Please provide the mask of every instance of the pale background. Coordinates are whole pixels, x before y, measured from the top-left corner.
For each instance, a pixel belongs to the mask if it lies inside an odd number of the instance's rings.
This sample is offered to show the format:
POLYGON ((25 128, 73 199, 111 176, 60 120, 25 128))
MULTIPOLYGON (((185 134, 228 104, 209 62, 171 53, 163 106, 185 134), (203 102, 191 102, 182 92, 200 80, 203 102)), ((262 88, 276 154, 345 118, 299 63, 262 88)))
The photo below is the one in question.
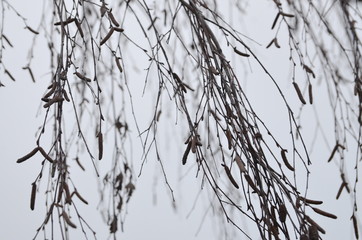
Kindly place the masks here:
MULTIPOLYGON (((6 16, 5 29, 15 48, 6 50, 3 58, 18 81, 13 82, 2 75, 1 81, 7 86, 0 89, 0 160, 2 164, 0 171, 0 239, 32 239, 43 218, 45 213, 42 207, 41 192, 37 195, 36 211, 31 211, 29 207, 30 192, 31 188, 30 183, 34 181, 40 165, 40 159, 32 159, 20 165, 15 161, 35 147, 35 134, 43 119, 43 110, 40 104, 40 99, 49 83, 48 56, 43 52, 47 50, 46 43, 39 40, 36 44, 36 52, 33 65, 37 84, 33 83, 26 72, 20 69, 25 65, 28 51, 32 44, 32 35, 15 15, 9 12, 6 16)), ((178 179, 187 171, 179 169, 183 150, 170 146, 164 155, 168 160, 165 164, 171 184, 175 192, 177 211, 172 207, 172 203, 156 160, 149 159, 141 176, 137 181, 137 187, 129 206, 124 233, 119 233, 119 239, 225 239, 218 232, 216 226, 218 222, 207 213, 205 222, 198 233, 198 230, 208 205, 206 194, 197 201, 195 210, 189 215, 201 185, 195 178, 195 172, 190 173, 179 183, 178 179)), ((345 192, 337 202, 335 198, 340 182, 338 169, 334 163, 327 164, 326 162, 333 147, 332 115, 326 102, 324 90, 315 95, 315 105, 326 128, 331 134, 326 137, 331 140, 327 145, 319 136, 312 152, 311 176, 308 196, 325 201, 321 208, 336 214, 340 221, 335 221, 310 213, 327 231, 325 239, 353 239, 352 225, 348 224, 351 213, 350 199, 345 192)), ((285 126, 285 109, 278 106, 280 99, 268 90, 274 87, 262 72, 257 71, 258 67, 253 66, 253 73, 248 75, 243 84, 255 109, 283 143, 288 141, 288 131, 278 131, 285 126), (275 102, 265 101, 272 98, 275 102)), ((272 4, 265 4, 265 1, 250 1, 242 23, 240 20, 240 30, 265 46, 273 35, 269 25, 276 13, 270 8, 272 4)), ((90 164, 85 173, 79 172, 79 178, 77 183, 83 194, 90 202, 89 206, 80 207, 83 215, 97 232, 98 239, 108 239, 108 229, 101 220, 99 212, 95 209, 98 203, 96 178, 90 164)), ((299 107, 299 102, 293 91, 289 77, 290 72, 286 47, 279 50, 272 49, 268 52, 262 52, 263 61, 277 79, 294 107, 299 107)), ((42 1, 31 1, 13 0, 12 4, 25 16, 30 26, 38 26, 42 9, 42 1)), ((310 150, 315 125, 307 121, 302 130, 310 150)), ((307 106, 303 117, 313 119, 313 107, 307 106)), ((134 161, 136 172, 140 169, 141 162, 136 153, 134 161)), ((175 138, 180 141, 186 137, 181 134, 175 138)), ((228 239, 244 239, 240 236, 232 236, 228 239)), ((146 124, 150 117, 144 117, 146 124)), ((100 170, 105 169, 100 162, 100 170)), ((149 102, 144 98, 143 104, 149 102)), ((80 233, 74 233, 78 238, 80 233)), ((323 88, 323 81, 319 87, 323 88)), ((42 239, 41 233, 38 239, 42 239)))

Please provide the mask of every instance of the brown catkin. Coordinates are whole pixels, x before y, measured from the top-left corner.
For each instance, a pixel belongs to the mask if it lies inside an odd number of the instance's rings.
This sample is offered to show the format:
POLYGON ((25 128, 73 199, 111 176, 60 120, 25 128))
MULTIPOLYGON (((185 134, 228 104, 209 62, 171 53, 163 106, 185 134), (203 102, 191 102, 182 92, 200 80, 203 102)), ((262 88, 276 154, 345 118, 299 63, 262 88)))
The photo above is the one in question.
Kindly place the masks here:
POLYGON ((31 196, 30 203, 30 209, 33 210, 34 210, 35 205, 36 193, 36 184, 35 182, 33 183, 32 184, 31 196))
POLYGON ((306 102, 303 97, 302 93, 297 83, 295 82, 293 82, 293 85, 295 89, 299 99, 302 103, 302 104, 306 104, 306 102))
POLYGON ((313 104, 313 97, 312 86, 310 83, 308 86, 309 100, 310 104, 313 104))
POLYGON ((63 184, 61 183, 58 189, 57 202, 58 204, 60 202, 63 194, 63 184))
POLYGON ((115 18, 111 11, 106 12, 108 13, 108 16, 111 21, 115 26, 119 27, 120 26, 116 19, 115 18))
POLYGON ((9 71, 5 69, 5 74, 7 74, 11 79, 11 80, 15 81, 15 79, 9 71))
POLYGON ((309 240, 309 237, 305 234, 303 234, 300 236, 300 240, 309 240))
POLYGON ((292 171, 293 171, 295 170, 293 166, 291 166, 287 159, 286 154, 287 150, 283 149, 281 151, 281 155, 284 163, 287 168, 292 171))
POLYGON ((54 82, 51 86, 51 87, 50 91, 46 94, 44 96, 45 99, 48 98, 54 93, 56 88, 56 84, 54 82))
POLYGON ((317 226, 313 225, 312 225, 308 227, 310 228, 308 230, 309 234, 309 239, 312 240, 318 240, 319 238, 319 236, 317 226))
POLYGON ((331 154, 327 162, 329 162, 333 159, 334 155, 338 149, 338 147, 342 147, 340 148, 345 149, 344 146, 341 145, 337 142, 331 153, 331 154))
POLYGON ((114 27, 114 29, 116 32, 120 32, 120 33, 124 32, 124 29, 119 27, 114 27))
POLYGON ((73 18, 69 18, 65 21, 60 21, 53 24, 56 26, 63 25, 64 26, 69 24, 75 21, 77 19, 73 18))
POLYGON ((280 12, 280 13, 282 16, 291 18, 295 16, 293 14, 283 13, 285 12, 280 12))
POLYGON ((73 73, 79 78, 85 81, 90 82, 91 82, 91 79, 85 76, 78 72, 73 73))
POLYGON ((46 217, 44 221, 44 224, 47 224, 52 214, 53 208, 54 208, 54 204, 51 204, 50 208, 49 209, 46 217))
POLYGON ((192 137, 191 142, 191 149, 193 153, 196 153, 196 149, 197 145, 196 146, 197 141, 196 137, 192 137))
POLYGON ((279 43, 276 37, 274 40, 274 44, 277 48, 281 48, 280 47, 279 43))
POLYGON ((45 159, 52 163, 55 161, 46 153, 42 147, 39 147, 39 150, 41 154, 42 154, 45 159))
POLYGON ((241 172, 246 172, 246 170, 245 165, 240 157, 241 156, 236 155, 235 158, 235 160, 241 172))
POLYGON ((114 29, 112 26, 111 28, 105 37, 101 40, 100 45, 103 45, 107 40, 108 42, 109 37, 110 38, 114 31, 114 29))
POLYGON ((315 212, 323 216, 328 217, 333 219, 337 219, 337 216, 328 212, 322 210, 317 208, 312 208, 315 212))
POLYGON ((62 91, 64 98, 67 102, 70 102, 70 100, 67 93, 63 88, 62 91))
POLYGON ((306 214, 305 218, 310 224, 316 227, 318 231, 324 234, 326 233, 324 229, 318 225, 315 221, 308 216, 306 214))
POLYGON ((277 22, 280 15, 279 11, 275 18, 272 24, 271 30, 272 28, 273 30, 277 22))
POLYGON ((305 65, 303 66, 307 73, 313 74, 312 75, 312 77, 315 78, 315 74, 309 66, 305 65))
POLYGON ((306 203, 310 204, 319 205, 323 203, 323 201, 308 199, 300 196, 299 199, 300 200, 306 203))
POLYGON ((336 198, 338 200, 341 194, 343 189, 347 184, 344 182, 342 182, 340 187, 337 193, 336 198))
POLYGON ((279 207, 279 213, 278 211, 279 215, 279 218, 281 222, 285 222, 286 221, 287 211, 285 204, 281 204, 279 207))
POLYGON ((235 47, 234 48, 234 52, 239 55, 245 57, 249 57, 250 55, 246 53, 244 53, 240 51, 235 47))
POLYGON ((222 166, 223 166, 228 177, 230 181, 234 186, 235 188, 239 189, 239 187, 237 183, 233 177, 230 170, 227 165, 222 164, 222 166))
POLYGON ((77 27, 78 31, 82 38, 84 38, 84 33, 82 29, 81 24, 77 19, 75 19, 75 23, 77 27))
POLYGON ((272 39, 271 43, 270 41, 269 44, 265 47, 268 48, 274 43, 275 39, 276 38, 272 39))
POLYGON ((63 211, 62 214, 62 216, 65 221, 69 226, 73 228, 77 228, 77 226, 72 222, 71 221, 69 217, 66 212, 63 211))
POLYGON ((101 160, 103 156, 103 136, 102 132, 99 132, 98 135, 98 151, 99 149, 98 159, 101 160))
POLYGON ((65 202, 71 204, 72 201, 71 198, 70 190, 68 185, 65 181, 63 184, 63 188, 66 195, 66 199, 65 202))
POLYGON ((17 163, 21 163, 29 159, 37 153, 39 149, 39 147, 34 148, 30 153, 29 153, 22 157, 17 160, 17 163))
POLYGON ((182 162, 183 165, 185 165, 187 161, 187 158, 189 154, 191 148, 192 142, 193 141, 189 141, 187 145, 187 147, 183 155, 182 162))
POLYGON ((230 150, 232 147, 232 135, 229 129, 226 130, 226 135, 228 142, 228 149, 230 150))
POLYGON ((115 58, 116 65, 120 72, 122 73, 123 71, 123 69, 120 62, 120 58, 116 57, 115 58))
POLYGON ((88 202, 81 196, 77 190, 74 192, 75 194, 79 199, 80 200, 87 205, 88 205, 88 202))
POLYGON ((26 28, 33 33, 37 35, 39 34, 39 32, 35 30, 28 26, 26 28))
POLYGON ((258 190, 251 178, 248 174, 245 174, 244 176, 250 187, 256 192, 258 192, 258 190))
POLYGON ((353 214, 352 218, 354 229, 354 231, 356 239, 359 239, 359 235, 358 228, 357 220, 354 214, 353 214))

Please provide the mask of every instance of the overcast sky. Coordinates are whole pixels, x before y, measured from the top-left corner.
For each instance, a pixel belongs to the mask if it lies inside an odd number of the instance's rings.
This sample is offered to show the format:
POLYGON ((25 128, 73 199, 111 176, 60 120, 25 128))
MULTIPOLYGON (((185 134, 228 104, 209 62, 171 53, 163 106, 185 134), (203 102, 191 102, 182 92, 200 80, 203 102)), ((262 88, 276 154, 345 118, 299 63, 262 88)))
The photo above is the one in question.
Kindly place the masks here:
MULTIPOLYGON (((37 83, 32 82, 27 71, 21 69, 26 65, 29 49, 32 45, 32 33, 25 29, 23 22, 12 13, 6 11, 4 32, 14 45, 13 49, 7 48, 4 52, 3 61, 16 78, 16 83, 5 77, 1 68, 1 81, 6 87, 0 88, 0 160, 2 164, 0 171, 0 239, 32 239, 45 216, 44 201, 45 180, 42 186, 43 192, 38 193, 35 212, 29 209, 31 185, 38 173, 41 160, 39 156, 21 164, 17 164, 16 160, 27 153, 35 147, 36 134, 43 121, 44 113, 40 100, 51 80, 46 42, 41 38, 37 41, 32 65, 37 83)), ((174 208, 156 159, 149 159, 141 176, 137 181, 136 191, 129 205, 124 233, 119 233, 119 239, 221 239, 215 226, 219 222, 212 215, 205 192, 196 202, 196 210, 192 210, 200 188, 200 180, 195 178, 195 169, 187 174, 188 165, 180 169, 182 149, 170 144, 162 157, 169 160, 165 163, 176 198, 176 208, 174 208), (200 226, 206 213, 206 219, 199 232, 200 226)), ((312 119, 306 122, 302 130, 308 147, 312 152, 311 174, 308 197, 325 201, 321 208, 334 213, 340 221, 330 220, 310 213, 327 231, 324 239, 352 239, 353 231, 351 225, 347 225, 352 211, 349 196, 343 194, 337 202, 335 198, 340 182, 338 169, 335 163, 326 164, 334 141, 327 143, 320 136, 311 148, 316 124, 311 120, 315 119, 314 111, 317 110, 326 130, 328 139, 333 139, 333 118, 326 99, 326 91, 321 89, 315 97, 316 104, 305 108, 303 119, 312 119)), ((274 87, 265 75, 256 65, 252 65, 242 84, 257 113, 263 118, 281 142, 289 142, 288 129, 284 129, 286 110, 279 106, 280 98, 271 91, 274 87)), ((276 12, 267 1, 258 0, 245 4, 246 12, 242 17, 235 17, 240 23, 239 30, 251 37, 264 47, 273 36, 270 26, 276 12)), ((89 206, 79 205, 79 209, 90 224, 97 232, 98 239, 107 239, 109 231, 96 208, 99 203, 97 181, 91 163, 85 163, 87 172, 76 171, 78 188, 89 201, 89 206)), ((291 103, 297 111, 299 102, 293 91, 290 79, 290 66, 288 60, 288 46, 268 51, 263 47, 258 48, 256 43, 254 48, 275 77, 291 103)), ((42 1, 11 0, 13 4, 19 12, 25 16, 29 25, 35 27, 39 25, 42 9, 42 1)), ((181 131, 171 130, 167 126, 168 132, 159 135, 169 136, 175 134, 175 142, 182 142, 186 137, 181 131)), ((137 173, 142 165, 139 157, 140 149, 135 149, 134 165, 137 173)), ((154 95, 146 94, 138 103, 147 105, 154 95)), ((232 59, 235 66, 248 66, 237 59, 232 59)), ((140 126, 145 126, 152 117, 146 116, 140 126)), ((174 119, 168 121, 164 115, 163 123, 174 124, 174 119)), ((106 171, 101 161, 99 166, 101 173, 106 171)), ((81 233, 72 231, 71 235, 82 237, 81 233)), ((323 81, 318 85, 314 89, 323 88, 323 81)), ((230 235, 228 239, 243 239, 230 235)), ((221 6, 225 11, 229 11, 226 6, 221 6)), ((141 111, 143 106, 135 106, 141 111)), ((143 77, 145 72, 139 72, 143 77)), ((139 86, 143 87, 143 80, 139 86)), ((42 239, 41 232, 38 239, 42 239)))

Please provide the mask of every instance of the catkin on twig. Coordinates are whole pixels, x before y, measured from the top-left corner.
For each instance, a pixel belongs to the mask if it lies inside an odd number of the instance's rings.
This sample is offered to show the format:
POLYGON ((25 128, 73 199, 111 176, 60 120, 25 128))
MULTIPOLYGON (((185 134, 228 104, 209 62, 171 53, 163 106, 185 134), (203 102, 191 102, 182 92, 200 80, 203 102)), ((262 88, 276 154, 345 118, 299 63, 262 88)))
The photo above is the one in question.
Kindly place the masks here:
POLYGON ((120 58, 116 57, 115 58, 116 65, 120 72, 122 73, 123 71, 123 69, 120 62, 120 58))
POLYGON ((32 184, 31 196, 30 203, 30 209, 33 210, 34 210, 35 205, 36 191, 36 184, 34 181, 32 184))
POLYGON ((295 89, 299 99, 302 103, 302 104, 306 104, 306 103, 305 99, 304 99, 301 91, 297 83, 295 82, 293 82, 293 85, 295 89))
POLYGON ((327 162, 329 162, 333 159, 334 155, 338 149, 339 146, 340 148, 344 149, 346 148, 337 142, 331 153, 331 154, 327 162))
POLYGON ((309 204, 319 205, 323 203, 323 201, 309 199, 299 196, 298 199, 299 200, 309 204))
POLYGON ((243 162, 240 157, 241 156, 236 155, 235 158, 235 162, 236 160, 237 165, 239 168, 241 172, 246 172, 245 164, 243 162))
POLYGON ((72 200, 71 201, 72 196, 71 196, 69 187, 67 183, 65 182, 63 182, 63 188, 66 196, 65 197, 65 203, 71 204, 72 200))
POLYGON ((309 226, 308 233, 309 231, 309 239, 312 240, 319 240, 319 236, 317 226, 313 225, 309 226))
POLYGON ((249 185, 253 190, 254 192, 258 192, 258 190, 251 178, 248 174, 244 174, 244 176, 249 185))
POLYGON ((230 150, 232 147, 232 143, 233 143, 232 139, 232 135, 229 129, 226 130, 226 135, 228 142, 228 149, 230 150))
POLYGON ((82 38, 84 38, 84 33, 82 29, 81 24, 77 19, 75 19, 75 23, 77 27, 78 31, 82 38))
POLYGON ((233 177, 229 168, 227 168, 229 167, 223 164, 221 164, 224 168, 227 175, 230 181, 234 186, 235 188, 239 189, 239 187, 237 183, 233 177))
POLYGON ((323 216, 328 217, 333 219, 337 219, 337 216, 328 212, 322 210, 317 208, 312 207, 313 210, 317 213, 323 216))
POLYGON ((316 227, 317 227, 318 231, 324 234, 326 233, 324 229, 318 225, 315 221, 308 216, 306 214, 305 218, 310 224, 316 227))
POLYGON ((315 74, 309 66, 305 65, 303 65, 303 67, 306 71, 308 73, 312 74, 312 77, 315 78, 315 74))
POLYGON ((354 231, 356 239, 359 239, 359 235, 358 228, 357 220, 354 214, 353 213, 352 218, 354 229, 354 231))
POLYGON ((250 57, 250 55, 246 53, 244 53, 240 51, 235 47, 234 48, 234 52, 241 56, 246 57, 250 57))
POLYGON ((191 148, 192 142, 193 141, 189 141, 187 145, 187 147, 183 155, 182 162, 183 165, 185 165, 187 161, 187 158, 189 154, 191 148))
POLYGON ((91 79, 76 71, 76 72, 73 73, 79 78, 87 82, 91 82, 91 79))
POLYGON ((39 34, 39 32, 28 26, 26 26, 27 29, 33 33, 37 35, 39 34))
POLYGON ((42 154, 45 159, 52 163, 55 161, 46 153, 42 147, 39 147, 39 150, 41 154, 42 154))
POLYGON ((109 39, 113 33, 114 32, 114 28, 112 26, 111 28, 105 37, 101 40, 100 45, 103 45, 105 42, 109 40, 109 39))
POLYGON ((285 204, 280 204, 279 208, 279 212, 278 212, 279 214, 279 218, 281 222, 285 222, 286 220, 287 214, 287 210, 285 204))
POLYGON ((281 15, 285 17, 293 18, 295 16, 293 14, 283 13, 285 12, 280 12, 281 15))
POLYGON ((106 12, 108 13, 108 16, 111 21, 115 26, 119 27, 120 26, 116 19, 115 18, 111 11, 106 12))
POLYGON ((342 191, 344 188, 345 186, 346 188, 347 184, 348 183, 342 182, 340 187, 337 193, 336 198, 338 200, 342 192, 342 191))
POLYGON ((64 26, 69 24, 75 21, 77 19, 73 18, 68 18, 67 20, 63 21, 61 21, 54 23, 54 27, 55 26, 63 25, 64 26))
POLYGON ((284 163, 287 168, 292 171, 293 171, 295 170, 293 166, 291 166, 287 159, 286 154, 287 150, 283 149, 281 151, 281 155, 284 163))
POLYGON ((102 132, 99 132, 97 136, 98 138, 98 151, 99 149, 98 159, 101 160, 103 156, 103 136, 102 132))
POLYGON ((69 217, 65 211, 63 211, 61 215, 65 221, 69 226, 73 228, 77 228, 77 226, 71 221, 69 217))
POLYGON ((4 73, 5 71, 5 75, 6 73, 10 78, 11 80, 15 81, 15 79, 9 71, 5 69, 4 73))
POLYGON ((277 22, 280 15, 280 13, 279 11, 275 18, 272 24, 271 30, 272 28, 273 30, 277 22))
POLYGON ((310 104, 313 104, 313 97, 312 86, 310 83, 308 86, 309 100, 310 104))
POLYGON ((58 95, 48 101, 45 100, 49 100, 47 98, 43 98, 41 99, 46 101, 46 102, 43 106, 44 108, 48 108, 49 107, 53 104, 59 102, 61 102, 65 99, 62 96, 58 95))
POLYGON ((32 71, 29 66, 25 66, 27 67, 24 67, 21 69, 28 70, 30 76, 33 82, 35 83, 35 79, 32 71))
POLYGON ((39 148, 40 147, 37 147, 35 148, 29 153, 22 157, 17 160, 17 163, 21 163, 27 160, 33 156, 38 152, 39 148))
POLYGON ((80 200, 87 205, 88 205, 88 201, 85 200, 76 189, 74 192, 74 193, 78 198, 80 200))

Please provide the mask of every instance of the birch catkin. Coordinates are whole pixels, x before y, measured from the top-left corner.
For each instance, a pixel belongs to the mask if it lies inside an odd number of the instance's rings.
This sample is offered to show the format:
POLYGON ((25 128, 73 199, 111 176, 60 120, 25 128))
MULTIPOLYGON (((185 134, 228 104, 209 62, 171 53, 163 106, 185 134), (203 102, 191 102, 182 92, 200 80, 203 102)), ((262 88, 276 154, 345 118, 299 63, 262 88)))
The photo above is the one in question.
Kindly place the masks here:
POLYGON ((187 161, 188 156, 191 149, 192 141, 189 141, 187 145, 187 147, 183 155, 182 162, 183 165, 185 165, 187 161))
POLYGON ((33 156, 39 151, 39 147, 34 148, 30 153, 29 153, 22 157, 17 160, 17 163, 21 163, 29 159, 33 156))
POLYGON ((288 150, 282 149, 281 151, 281 155, 284 163, 287 168, 292 171, 293 171, 295 170, 293 166, 291 166, 287 159, 286 155, 286 151, 288 150))
POLYGON ((310 83, 308 86, 309 100, 310 104, 313 104, 313 99, 312 86, 310 83))
POLYGON ((70 219, 66 212, 63 211, 62 214, 62 216, 65 221, 69 226, 73 228, 77 228, 77 227, 70 219))
POLYGON ((317 208, 312 208, 315 212, 323 216, 328 217, 333 219, 337 219, 337 216, 328 212, 322 210, 317 208))
POLYGON ((101 160, 103 156, 103 136, 102 132, 99 132, 98 135, 98 151, 99 149, 98 159, 101 160))
POLYGON ((279 213, 278 211, 279 215, 279 218, 281 222, 285 222, 286 221, 287 211, 286 206, 283 204, 282 203, 279 207, 279 213))
POLYGON ((354 214, 353 215, 352 217, 354 229, 356 239, 359 239, 359 235, 358 228, 357 220, 354 214))
POLYGON ((233 177, 230 170, 227 165, 222 164, 222 166, 223 166, 228 177, 230 181, 234 186, 235 188, 239 189, 239 187, 237 183, 233 177))
POLYGON ((88 205, 88 202, 81 196, 77 190, 76 189, 74 193, 78 198, 80 200, 87 205, 88 205))
POLYGON ((116 57, 115 58, 116 65, 120 72, 122 73, 123 71, 123 69, 120 62, 120 58, 116 57))
POLYGON ((107 41, 108 41, 112 34, 113 34, 114 30, 114 29, 112 26, 111 28, 107 34, 102 40, 100 43, 100 45, 102 45, 107 41))
POLYGON ((112 23, 117 27, 119 27, 120 26, 116 19, 115 18, 111 11, 106 12, 108 13, 108 16, 112 23))
POLYGON ((295 82, 293 82, 293 85, 295 89, 299 99, 302 103, 302 104, 306 104, 306 103, 305 99, 304 99, 301 91, 297 83, 295 82))
POLYGON ((30 203, 30 209, 33 210, 34 210, 35 205, 36 191, 36 184, 35 182, 33 183, 32 184, 31 196, 30 203))

